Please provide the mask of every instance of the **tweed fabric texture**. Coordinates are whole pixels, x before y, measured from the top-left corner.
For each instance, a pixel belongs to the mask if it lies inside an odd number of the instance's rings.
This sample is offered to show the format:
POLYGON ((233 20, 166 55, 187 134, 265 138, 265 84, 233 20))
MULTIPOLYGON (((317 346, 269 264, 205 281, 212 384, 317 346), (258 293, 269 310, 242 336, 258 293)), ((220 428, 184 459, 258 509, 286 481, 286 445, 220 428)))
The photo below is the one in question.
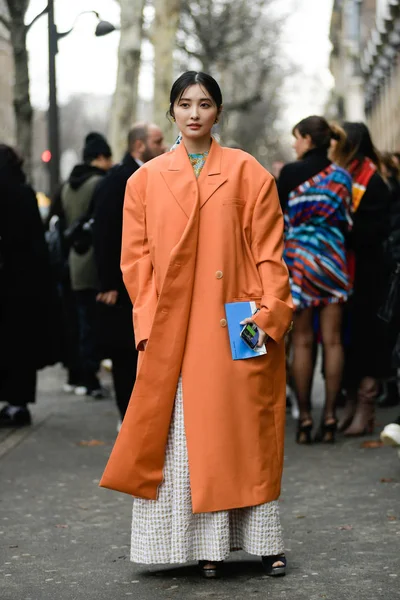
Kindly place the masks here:
POLYGON ((222 561, 228 558, 230 551, 242 549, 251 554, 262 556, 279 554, 284 552, 279 514, 278 502, 274 501, 259 506, 209 513, 193 514, 192 509, 188 459, 184 424, 182 382, 181 377, 178 385, 167 445, 163 481, 156 501, 134 498, 133 507, 131 542, 131 561, 143 564, 162 564, 183 563, 200 560, 222 561))

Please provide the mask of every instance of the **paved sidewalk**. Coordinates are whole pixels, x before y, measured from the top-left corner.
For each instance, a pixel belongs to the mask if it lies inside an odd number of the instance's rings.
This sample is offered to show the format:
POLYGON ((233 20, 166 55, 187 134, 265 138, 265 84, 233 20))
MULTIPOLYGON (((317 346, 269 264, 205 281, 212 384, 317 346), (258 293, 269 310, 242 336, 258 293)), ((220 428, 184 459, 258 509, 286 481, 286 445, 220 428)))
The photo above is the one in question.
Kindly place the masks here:
MULTIPOLYGON (((100 489, 97 485, 116 435, 117 414, 112 400, 98 401, 65 395, 59 391, 62 383, 61 371, 58 367, 41 372, 39 402, 34 408, 35 426, 29 430, 0 434, 0 600, 122 600, 129 597, 135 600, 195 600, 199 599, 228 600, 272 599, 277 600, 368 600, 400 598, 400 462, 394 449, 361 447, 362 440, 341 440, 333 447, 298 447, 294 442, 294 424, 290 417, 287 430, 286 461, 281 507, 289 567, 288 575, 285 579, 272 580, 263 576, 258 558, 234 553, 226 565, 226 575, 223 580, 207 581, 199 578, 195 566, 146 568, 129 563, 131 499, 127 496, 100 489)), ((378 421, 383 425, 397 414, 396 410, 379 411, 378 421)))

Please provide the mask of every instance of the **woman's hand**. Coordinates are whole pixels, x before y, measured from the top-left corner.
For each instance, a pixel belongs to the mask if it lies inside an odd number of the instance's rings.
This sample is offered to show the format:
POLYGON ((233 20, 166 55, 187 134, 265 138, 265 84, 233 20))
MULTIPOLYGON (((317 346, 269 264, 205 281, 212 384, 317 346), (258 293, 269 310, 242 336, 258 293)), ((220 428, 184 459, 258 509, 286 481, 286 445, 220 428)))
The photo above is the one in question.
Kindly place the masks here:
POLYGON ((241 321, 240 325, 245 325, 249 323, 253 324, 258 329, 259 333, 259 339, 258 337, 257 347, 262 347, 266 342, 268 338, 268 336, 264 331, 259 328, 255 322, 254 322, 252 316, 241 321))
POLYGON ((118 291, 112 290, 111 291, 103 292, 98 294, 96 298, 97 302, 101 302, 107 305, 115 305, 117 301, 118 297, 118 291))

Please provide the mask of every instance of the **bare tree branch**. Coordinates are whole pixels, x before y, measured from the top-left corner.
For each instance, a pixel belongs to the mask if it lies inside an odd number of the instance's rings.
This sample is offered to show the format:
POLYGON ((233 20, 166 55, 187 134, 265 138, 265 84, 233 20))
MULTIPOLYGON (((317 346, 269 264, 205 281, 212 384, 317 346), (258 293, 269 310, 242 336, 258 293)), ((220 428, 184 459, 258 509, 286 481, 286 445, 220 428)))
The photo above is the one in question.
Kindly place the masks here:
POLYGON ((239 111, 245 111, 249 110, 252 106, 254 104, 261 101, 263 98, 261 91, 258 91, 253 95, 245 99, 236 102, 226 103, 224 105, 225 110, 230 112, 239 111))
POLYGON ((178 34, 177 47, 181 52, 183 67, 193 68, 193 59, 200 62, 202 70, 211 73, 220 82, 225 98, 224 111, 228 118, 223 118, 219 126, 219 132, 225 142, 230 140, 256 156, 265 164, 280 152, 279 137, 275 129, 282 103, 279 102, 279 90, 285 74, 279 60, 279 36, 282 25, 281 17, 275 17, 273 12, 267 9, 276 0, 183 0, 180 28, 178 34))
POLYGON ((204 59, 204 54, 191 50, 188 49, 185 44, 181 43, 178 42, 176 45, 177 49, 184 51, 187 55, 197 59, 202 62, 204 59))

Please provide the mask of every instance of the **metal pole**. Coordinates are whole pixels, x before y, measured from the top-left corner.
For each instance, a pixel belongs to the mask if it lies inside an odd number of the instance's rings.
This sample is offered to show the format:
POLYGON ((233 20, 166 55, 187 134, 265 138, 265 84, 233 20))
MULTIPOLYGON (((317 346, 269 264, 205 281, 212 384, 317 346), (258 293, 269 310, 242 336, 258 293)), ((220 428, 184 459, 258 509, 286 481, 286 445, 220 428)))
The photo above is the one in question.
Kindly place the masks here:
POLYGON ((48 40, 49 62, 49 99, 48 122, 48 131, 49 149, 51 153, 51 158, 49 166, 50 172, 50 194, 52 198, 58 189, 60 176, 59 172, 60 158, 59 123, 57 96, 56 67, 56 55, 58 51, 58 35, 56 26, 54 20, 54 0, 48 0, 48 40))

